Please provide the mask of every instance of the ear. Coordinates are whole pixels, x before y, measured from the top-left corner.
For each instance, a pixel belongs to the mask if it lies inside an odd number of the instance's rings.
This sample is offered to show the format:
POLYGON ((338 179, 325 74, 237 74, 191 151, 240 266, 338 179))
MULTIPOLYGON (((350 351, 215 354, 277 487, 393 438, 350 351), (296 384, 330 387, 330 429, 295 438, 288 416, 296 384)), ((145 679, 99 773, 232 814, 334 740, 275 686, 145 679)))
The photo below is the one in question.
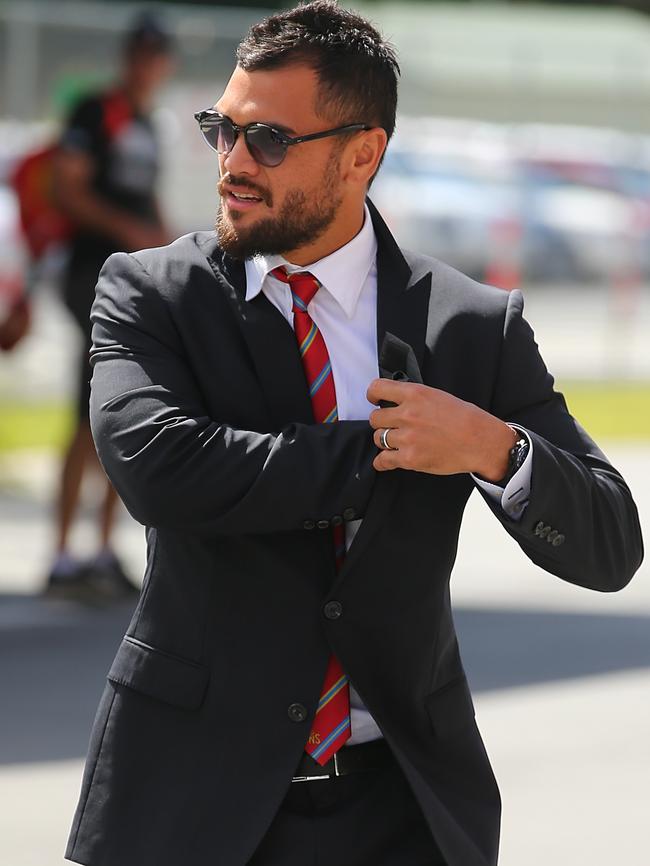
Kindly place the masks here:
POLYGON ((359 133, 350 143, 343 161, 343 180, 353 184, 367 187, 376 171, 387 145, 387 136, 385 130, 380 127, 373 127, 372 129, 359 133))

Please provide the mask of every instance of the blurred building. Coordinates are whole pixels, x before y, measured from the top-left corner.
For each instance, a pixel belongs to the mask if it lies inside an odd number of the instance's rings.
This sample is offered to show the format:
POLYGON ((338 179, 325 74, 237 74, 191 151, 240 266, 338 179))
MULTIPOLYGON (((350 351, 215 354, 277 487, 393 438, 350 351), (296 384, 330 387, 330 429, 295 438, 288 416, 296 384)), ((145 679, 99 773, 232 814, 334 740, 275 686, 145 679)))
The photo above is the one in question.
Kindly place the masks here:
MULTIPOLYGON (((650 132, 650 18, 628 9, 586 6, 476 3, 364 2, 350 4, 378 22, 398 47, 403 70, 402 107, 407 113, 461 116, 490 120, 581 123, 650 132)), ((3 59, 0 115, 29 120, 51 115, 52 109, 80 79, 96 79, 108 74, 118 39, 138 4, 66 1, 54 3, 34 0, 8 0, 0 6, 0 55, 3 59)), ((160 5, 182 44, 181 81, 186 82, 220 82, 229 72, 237 42, 247 27, 265 13, 263 9, 170 3, 160 5)))

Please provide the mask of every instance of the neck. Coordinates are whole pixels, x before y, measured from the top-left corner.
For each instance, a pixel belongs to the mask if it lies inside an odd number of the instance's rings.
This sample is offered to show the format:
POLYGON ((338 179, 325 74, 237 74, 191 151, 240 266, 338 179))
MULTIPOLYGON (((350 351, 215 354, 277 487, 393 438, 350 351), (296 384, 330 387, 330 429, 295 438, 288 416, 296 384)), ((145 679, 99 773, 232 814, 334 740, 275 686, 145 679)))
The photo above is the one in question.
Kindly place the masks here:
POLYGON ((149 90, 138 86, 136 82, 131 81, 127 78, 121 82, 120 88, 129 103, 136 111, 145 112, 150 108, 151 102, 151 95, 149 90))
POLYGON ((286 253, 284 257, 289 263, 304 267, 309 266, 333 253, 347 244, 361 231, 364 223, 364 201, 346 209, 345 204, 341 206, 341 211, 327 231, 312 243, 286 253))

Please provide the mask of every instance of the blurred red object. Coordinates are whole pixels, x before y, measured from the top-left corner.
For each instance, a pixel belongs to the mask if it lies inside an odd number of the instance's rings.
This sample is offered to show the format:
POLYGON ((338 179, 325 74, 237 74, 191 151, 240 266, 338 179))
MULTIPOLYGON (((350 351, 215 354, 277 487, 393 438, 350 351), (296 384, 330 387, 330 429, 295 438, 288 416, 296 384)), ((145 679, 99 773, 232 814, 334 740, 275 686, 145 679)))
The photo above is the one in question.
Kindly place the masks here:
POLYGON ((34 260, 39 260, 51 246, 66 241, 70 235, 72 228, 70 221, 64 216, 54 203, 52 192, 54 162, 58 145, 52 144, 24 156, 12 172, 11 183, 18 201, 21 227, 29 252, 34 260))
POLYGON ((490 255, 486 266, 485 283, 510 291, 522 286, 521 260, 522 227, 520 221, 514 217, 500 218, 493 221, 490 227, 490 255))

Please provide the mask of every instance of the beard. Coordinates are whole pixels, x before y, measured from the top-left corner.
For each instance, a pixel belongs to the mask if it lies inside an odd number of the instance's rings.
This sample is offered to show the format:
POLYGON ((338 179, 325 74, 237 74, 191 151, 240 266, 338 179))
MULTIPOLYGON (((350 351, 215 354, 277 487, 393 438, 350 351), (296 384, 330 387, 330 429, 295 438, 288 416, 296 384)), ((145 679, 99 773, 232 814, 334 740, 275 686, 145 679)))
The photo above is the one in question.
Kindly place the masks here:
MULTIPOLYGON (((298 189, 290 190, 286 195, 277 217, 262 219, 246 228, 238 226, 238 215, 226 214, 220 205, 215 226, 221 249, 235 259, 242 260, 258 255, 281 255, 316 241, 334 221, 342 201, 337 181, 339 164, 338 153, 333 153, 324 172, 324 178, 319 188, 308 193, 298 189)), ((244 178, 229 176, 227 181, 235 187, 249 190, 260 197, 268 205, 273 204, 269 192, 252 184, 244 178)))

